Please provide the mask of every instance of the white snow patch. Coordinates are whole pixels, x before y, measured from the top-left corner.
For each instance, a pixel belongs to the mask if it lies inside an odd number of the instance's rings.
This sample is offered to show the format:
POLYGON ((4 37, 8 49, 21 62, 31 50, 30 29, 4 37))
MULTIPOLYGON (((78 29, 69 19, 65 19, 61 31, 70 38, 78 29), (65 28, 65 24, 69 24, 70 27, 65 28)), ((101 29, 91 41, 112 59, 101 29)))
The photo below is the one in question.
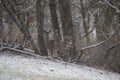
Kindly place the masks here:
POLYGON ((85 66, 81 66, 73 64, 69 64, 64 62, 48 61, 50 60, 40 59, 31 58, 19 56, 1 55, 3 56, 0 56, 0 80, 120 80, 120 75, 118 74, 106 71, 99 70, 92 68, 87 67, 85 66))

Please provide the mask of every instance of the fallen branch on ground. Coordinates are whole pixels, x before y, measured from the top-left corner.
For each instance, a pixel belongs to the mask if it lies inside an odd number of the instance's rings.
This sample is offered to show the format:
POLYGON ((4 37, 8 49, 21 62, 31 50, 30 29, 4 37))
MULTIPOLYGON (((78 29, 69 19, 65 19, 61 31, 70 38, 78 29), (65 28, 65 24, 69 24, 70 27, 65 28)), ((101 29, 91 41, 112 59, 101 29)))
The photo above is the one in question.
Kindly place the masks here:
MULTIPOLYGON (((4 46, 0 48, 0 51, 10 50, 11 51, 17 52, 22 54, 31 55, 31 56, 43 59, 47 59, 55 61, 59 61, 59 60, 53 58, 48 56, 46 57, 47 56, 42 56, 35 54, 35 51, 30 49, 24 48, 22 49, 24 50, 17 49, 19 48, 14 48, 13 46, 6 43, 0 43, 4 46)), ((60 59, 61 62, 63 60, 60 59)))
POLYGON ((40 56, 33 53, 33 52, 21 50, 9 47, 2 47, 2 49, 0 51, 9 50, 17 52, 24 54, 31 55, 31 56, 40 57, 40 56))
MULTIPOLYGON (((16 49, 17 48, 20 46, 16 47, 12 46, 14 45, 10 45, 6 43, 1 43, 1 45, 9 47, 13 48, 12 47, 16 49)), ((23 50, 28 52, 35 53, 35 51, 27 48, 24 48, 23 50)))
POLYGON ((0 45, 2 45, 2 47, 0 49, 0 51, 9 50, 21 53, 31 55, 36 57, 40 57, 40 56, 35 54, 35 51, 30 49, 24 48, 23 49, 23 50, 18 49, 18 47, 14 48, 14 46, 12 45, 10 45, 6 43, 0 43, 0 45))

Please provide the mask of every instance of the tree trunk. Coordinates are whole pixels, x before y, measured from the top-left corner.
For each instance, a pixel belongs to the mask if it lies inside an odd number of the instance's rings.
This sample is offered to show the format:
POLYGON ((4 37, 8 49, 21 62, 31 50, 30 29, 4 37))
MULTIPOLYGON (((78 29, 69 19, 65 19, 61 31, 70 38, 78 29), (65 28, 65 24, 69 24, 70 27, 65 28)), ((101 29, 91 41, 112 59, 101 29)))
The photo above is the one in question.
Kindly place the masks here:
POLYGON ((39 49, 41 53, 42 56, 48 56, 47 49, 45 45, 43 33, 44 31, 44 27, 43 29, 44 25, 44 11, 42 5, 42 0, 37 0, 36 3, 36 8, 37 18, 38 32, 38 43, 39 49))
POLYGON ((73 25, 72 20, 71 7, 69 1, 70 0, 57 0, 59 1, 60 11, 61 19, 63 30, 64 40, 67 44, 65 45, 71 45, 69 46, 68 46, 70 51, 70 58, 75 58, 76 54, 77 54, 75 48, 75 39, 73 25), (73 47, 70 47, 71 46, 73 47))
MULTIPOLYGON (((84 5, 83 0, 80 0, 81 12, 83 21, 83 25, 85 34, 88 34, 88 26, 87 26, 85 18, 86 18, 85 15, 85 9, 84 5)), ((87 43, 89 43, 90 39, 89 41, 89 35, 87 35, 86 38, 87 43)))
POLYGON ((49 44, 48 42, 49 46, 48 44, 50 51, 51 55, 53 56, 53 53, 56 53, 57 55, 57 52, 55 52, 56 48, 55 46, 59 47, 60 39, 61 41, 60 29, 57 16, 56 5, 56 0, 49 0, 49 5, 51 16, 52 25, 53 31, 50 32, 49 35, 55 37, 53 38, 55 39, 49 40, 49 44), (53 34, 52 35, 52 33, 53 33, 53 34), (53 35, 54 35, 55 36, 53 36, 53 35), (55 43, 56 43, 56 44, 55 45, 55 43))
POLYGON ((56 7, 56 0, 49 0, 49 4, 51 16, 52 23, 53 31, 54 31, 55 39, 57 42, 60 41, 61 37, 60 34, 60 30, 57 16, 56 7))
POLYGON ((16 13, 18 12, 15 10, 15 6, 8 0, 6 4, 6 1, 5 0, 1 0, 1 1, 3 5, 6 9, 13 20, 16 24, 17 26, 24 35, 26 36, 27 40, 31 41, 32 48, 33 48, 36 54, 39 54, 39 52, 35 44, 34 43, 34 42, 31 35, 30 34, 29 30, 24 23, 24 22, 21 18, 20 20, 20 15, 18 14, 15 15, 15 18, 12 14, 13 12, 16 13), (8 4, 9 6, 10 7, 7 6, 8 4))
POLYGON ((2 9, 1 0, 0 3, 0 41, 4 40, 3 39, 3 31, 4 29, 2 19, 2 9))

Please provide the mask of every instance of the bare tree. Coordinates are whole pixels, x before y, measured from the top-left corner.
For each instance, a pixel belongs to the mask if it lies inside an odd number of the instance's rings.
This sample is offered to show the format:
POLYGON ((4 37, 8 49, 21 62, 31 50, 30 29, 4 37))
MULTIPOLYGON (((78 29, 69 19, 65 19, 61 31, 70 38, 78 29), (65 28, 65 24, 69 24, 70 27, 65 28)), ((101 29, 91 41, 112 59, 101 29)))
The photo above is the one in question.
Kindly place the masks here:
POLYGON ((43 0, 37 0, 36 3, 36 9, 37 19, 38 33, 38 43, 39 49, 41 53, 42 56, 48 56, 47 49, 45 45, 45 43, 44 40, 45 42, 43 34, 44 32, 44 27, 43 29, 44 25, 44 14, 43 5, 42 7, 43 0))
POLYGON ((74 58, 72 57, 76 58, 75 57, 77 53, 75 47, 75 39, 73 26, 72 19, 71 8, 69 0, 57 0, 59 1, 60 11, 62 25, 63 29, 64 41, 69 43, 67 43, 67 45, 71 44, 72 47, 68 50, 70 50, 70 57, 74 58))
MULTIPOLYGON (((86 12, 85 11, 84 0, 80 0, 80 4, 82 17, 83 21, 82 19, 83 23, 83 26, 85 34, 86 34, 90 33, 87 31, 89 30, 88 26, 86 22, 86 14, 85 16, 86 12)), ((86 36, 87 43, 89 43, 90 39, 89 41, 89 35, 86 36)))
POLYGON ((60 41, 60 36, 61 38, 60 34, 60 30, 58 22, 57 14, 56 9, 56 0, 49 0, 49 4, 51 16, 52 24, 53 29, 55 37, 57 41, 60 41))
POLYGON ((17 26, 24 35, 26 36, 27 40, 29 40, 31 43, 32 47, 37 55, 38 53, 39 55, 39 52, 35 44, 34 43, 34 42, 30 34, 28 27, 27 28, 23 20, 21 19, 20 18, 20 14, 17 13, 17 12, 14 5, 8 0, 1 0, 1 1, 3 5, 6 9, 13 20, 16 24, 17 26), (15 14, 15 16, 13 16, 13 13, 16 13, 18 14, 15 14), (8 5, 9 5, 9 6, 8 7, 8 5))
POLYGON ((55 53, 54 50, 56 49, 56 47, 59 47, 59 44, 61 39, 61 35, 60 35, 60 27, 59 27, 59 23, 58 23, 58 16, 57 17, 56 0, 49 0, 50 15, 51 14, 51 22, 52 22, 52 28, 54 29, 49 33, 50 37, 52 37, 50 38, 51 40, 49 40, 49 45, 48 45, 51 53, 51 56, 54 53, 55 53), (51 38, 54 38, 54 39, 51 39, 51 38), (53 36, 53 37, 52 36, 53 36))
POLYGON ((2 19, 2 5, 0 0, 0 41, 2 41, 3 31, 4 29, 2 19))

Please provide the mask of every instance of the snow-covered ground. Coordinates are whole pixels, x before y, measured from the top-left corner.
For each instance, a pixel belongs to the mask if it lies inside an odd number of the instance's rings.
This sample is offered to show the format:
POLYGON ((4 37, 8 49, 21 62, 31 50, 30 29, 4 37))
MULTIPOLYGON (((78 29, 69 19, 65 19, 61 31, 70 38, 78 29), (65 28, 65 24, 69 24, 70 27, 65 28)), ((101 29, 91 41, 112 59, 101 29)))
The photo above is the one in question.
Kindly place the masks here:
POLYGON ((16 56, 11 55, 7 55, 3 54, 5 55, 0 55, 0 80, 120 80, 120 74, 118 74, 106 71, 98 70, 93 68, 85 67, 87 66, 82 66, 71 64, 66 63, 57 61, 51 61, 44 59, 37 59, 30 57, 16 56))

